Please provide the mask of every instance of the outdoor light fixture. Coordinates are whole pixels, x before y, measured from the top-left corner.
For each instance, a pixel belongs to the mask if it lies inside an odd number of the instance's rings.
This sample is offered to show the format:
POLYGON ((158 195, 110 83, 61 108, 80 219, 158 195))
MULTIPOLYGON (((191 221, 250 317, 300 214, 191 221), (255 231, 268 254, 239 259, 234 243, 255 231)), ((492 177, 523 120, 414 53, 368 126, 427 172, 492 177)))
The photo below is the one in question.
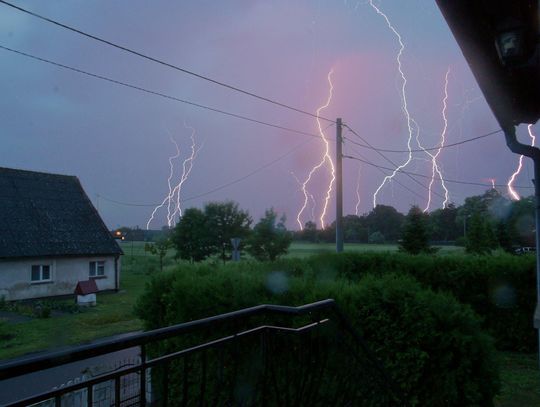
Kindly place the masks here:
POLYGON ((515 67, 527 65, 535 62, 535 57, 537 53, 537 47, 540 34, 538 30, 537 24, 525 24, 521 18, 509 17, 503 14, 496 25, 495 46, 500 60, 505 67, 515 67))
POLYGON ((516 30, 506 31, 497 35, 495 43, 498 54, 501 61, 505 66, 517 64, 525 62, 524 35, 523 29, 514 29, 516 30))
POLYGON ((454 35, 485 97, 501 127, 514 126, 523 123, 536 123, 540 118, 540 0, 435 0, 454 35))

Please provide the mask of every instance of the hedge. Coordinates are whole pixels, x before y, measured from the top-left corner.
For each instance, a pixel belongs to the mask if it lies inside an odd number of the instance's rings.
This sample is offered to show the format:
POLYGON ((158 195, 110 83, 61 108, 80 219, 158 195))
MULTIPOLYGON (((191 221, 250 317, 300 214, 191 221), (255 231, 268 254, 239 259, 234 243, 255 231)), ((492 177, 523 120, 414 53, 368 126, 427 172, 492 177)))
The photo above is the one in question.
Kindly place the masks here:
MULTIPOLYGON (((379 276, 366 276, 352 283, 341 279, 322 277, 313 263, 306 261, 292 261, 270 265, 248 264, 224 266, 180 266, 174 271, 155 276, 140 299, 136 308, 138 314, 145 322, 147 329, 155 328, 223 313, 263 303, 275 303, 287 305, 298 305, 333 297, 356 329, 360 331, 372 349, 383 362, 389 373, 400 386, 412 406, 491 406, 493 398, 498 389, 498 371, 494 356, 495 352, 491 338, 481 330, 480 322, 470 308, 457 302, 453 296, 424 288, 410 276, 391 274, 379 276)), ((329 351, 338 353, 339 349, 335 347, 329 351)))
POLYGON ((523 351, 535 351, 537 344, 537 333, 533 326, 533 316, 536 303, 536 277, 534 256, 515 256, 504 254, 493 256, 454 255, 441 256, 425 255, 412 256, 401 253, 366 253, 360 254, 344 253, 339 255, 333 254, 326 254, 314 256, 308 260, 306 271, 317 274, 331 275, 351 281, 356 281, 368 274, 404 273, 412 276, 425 286, 438 291, 452 293, 461 303, 470 305, 483 320, 483 328, 495 338, 497 348, 502 350, 523 351))

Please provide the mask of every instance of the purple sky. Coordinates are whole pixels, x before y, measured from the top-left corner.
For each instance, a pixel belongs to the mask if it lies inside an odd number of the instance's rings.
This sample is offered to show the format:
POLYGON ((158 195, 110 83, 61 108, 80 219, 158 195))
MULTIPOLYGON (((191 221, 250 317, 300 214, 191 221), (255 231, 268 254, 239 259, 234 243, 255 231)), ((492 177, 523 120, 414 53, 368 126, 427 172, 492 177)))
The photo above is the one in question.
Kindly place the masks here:
MULTIPOLYGON (((321 157, 321 140, 254 124, 108 83, 1 50, 0 108, 1 138, 0 166, 76 175, 110 227, 125 225, 145 227, 153 207, 120 205, 109 200, 135 204, 160 203, 168 191, 169 159, 176 152, 169 135, 177 140, 182 158, 189 154, 191 132, 183 124, 195 127, 197 144, 204 143, 181 193, 184 198, 197 196, 242 177, 286 154, 305 141, 304 146, 245 180, 211 194, 182 203, 184 208, 216 200, 234 199, 257 220, 269 206, 286 214, 288 227, 297 228, 296 217, 304 198, 291 172, 302 181, 321 157)), ((33 2, 13 0, 15 4, 125 46, 210 77, 311 112, 325 103, 328 91, 327 74, 333 67, 334 91, 332 104, 320 114, 330 118, 339 117, 377 148, 406 149, 408 129, 400 98, 402 83, 396 60, 399 44, 381 16, 365 1, 181 1, 61 1, 33 2)), ((445 73, 449 67, 447 144, 499 129, 460 51, 433 0, 388 0, 376 2, 401 35, 406 47, 402 56, 409 111, 421 128, 421 143, 429 148, 438 144, 443 122, 441 114, 445 73)), ((317 133, 317 120, 237 93, 128 54, 0 5, 0 45, 194 102, 310 133, 317 133)), ((519 161, 506 147, 502 133, 440 152, 440 165, 447 179, 486 182, 491 178, 504 185, 519 161)), ((344 213, 355 213, 358 169, 360 165, 360 213, 367 212, 372 208, 372 196, 384 177, 378 170, 354 161, 344 160, 344 213)), ((397 179, 421 196, 414 195, 395 182, 384 187, 377 200, 406 212, 412 203, 425 207, 428 191, 402 174, 397 179)), ((316 201, 315 218, 319 218, 328 177, 319 171, 308 186, 316 201)), ((466 196, 482 193, 487 188, 448 184, 451 201, 460 204, 466 196)), ((380 166, 390 166, 381 156, 345 141, 344 154, 361 155, 380 166)), ((406 170, 431 175, 426 154, 417 154, 406 170)), ((528 161, 515 184, 531 186, 532 169, 528 161)), ((166 223, 166 211, 160 210, 151 226, 157 229, 166 223)), ((406 160, 407 154, 386 154, 399 165, 406 160)), ((442 200, 434 195, 432 209, 441 207, 442 200)), ((312 210, 308 207, 301 222, 310 221, 312 210)), ((334 200, 330 201, 328 221, 333 220, 334 200)), ((526 127, 519 129, 520 139, 527 141, 526 127)), ((360 141, 346 129, 343 136, 360 141)), ((435 192, 442 194, 440 184, 436 182, 435 192)), ((326 134, 334 137, 334 126, 326 134)), ((425 186, 429 180, 419 178, 425 186)))

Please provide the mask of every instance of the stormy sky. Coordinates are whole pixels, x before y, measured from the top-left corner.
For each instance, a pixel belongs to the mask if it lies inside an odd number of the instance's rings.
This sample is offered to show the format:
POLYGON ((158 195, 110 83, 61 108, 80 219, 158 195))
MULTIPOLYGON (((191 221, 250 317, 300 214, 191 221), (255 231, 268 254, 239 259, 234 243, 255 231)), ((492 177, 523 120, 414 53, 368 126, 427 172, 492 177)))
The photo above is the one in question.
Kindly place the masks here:
MULTIPOLYGON (((171 136, 180 148, 173 184, 178 183, 183 160, 190 155, 192 127, 198 154, 181 190, 182 209, 212 201, 235 200, 257 220, 267 207, 286 214, 288 228, 298 228, 296 218, 305 198, 299 185, 321 159, 324 145, 320 139, 236 118, 91 77, 0 49, 0 166, 63 174, 76 175, 109 227, 138 225, 144 229, 154 207, 168 194, 169 158, 177 154, 171 136)), ((323 0, 139 1, 13 1, 14 4, 163 61, 313 114, 328 100, 328 72, 333 69, 333 98, 320 115, 332 119, 341 117, 346 124, 344 154, 359 157, 382 167, 393 167, 380 154, 352 143, 363 143, 349 128, 378 148, 406 150, 409 129, 401 95, 404 84, 396 63, 400 44, 382 16, 366 1, 323 0)), ((290 129, 317 135, 318 127, 315 118, 234 91, 103 44, 0 4, 0 45, 98 75, 177 98, 290 129)), ((454 143, 499 129, 434 0, 384 0, 373 3, 389 18, 405 45, 401 58, 408 112, 420 128, 419 139, 424 148, 438 145, 444 124, 442 115, 445 75, 449 69, 446 143, 454 143)), ((438 159, 446 179, 472 182, 506 184, 519 159, 505 147, 502 133, 441 151, 438 159)), ((373 194, 385 176, 381 170, 348 158, 344 160, 344 214, 368 212, 373 206, 373 194), (357 190, 361 201, 357 208, 357 190)), ((392 205, 404 212, 412 205, 427 206, 429 178, 416 178, 419 184, 401 173, 379 193, 377 203, 392 205)), ((329 177, 323 166, 308 185, 309 201, 300 222, 320 218, 329 177)), ((483 193, 489 187, 447 183, 451 201, 460 205, 467 196, 483 193)), ((415 153, 407 171, 431 176, 431 159, 426 153, 415 153)), ((531 167, 527 161, 515 184, 530 187, 531 167)), ((443 190, 436 180, 430 210, 441 207, 443 190)), ((330 156, 334 154, 335 125, 321 121, 331 145, 330 156)), ((165 206, 157 212, 150 228, 159 228, 167 223, 165 206)), ((407 161, 408 153, 383 153, 398 165, 407 161)), ((329 200, 328 223, 334 219, 334 199, 329 200)), ((520 140, 527 141, 526 127, 519 128, 520 140)), ((528 196, 531 189, 517 189, 528 196)))

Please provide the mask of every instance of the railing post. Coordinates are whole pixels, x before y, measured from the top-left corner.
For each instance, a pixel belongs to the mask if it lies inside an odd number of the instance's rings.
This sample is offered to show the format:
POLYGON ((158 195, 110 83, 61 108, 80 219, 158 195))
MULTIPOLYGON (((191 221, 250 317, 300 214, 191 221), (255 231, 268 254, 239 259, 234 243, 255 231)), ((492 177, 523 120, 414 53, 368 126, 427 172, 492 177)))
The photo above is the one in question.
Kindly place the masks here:
POLYGON ((145 346, 143 343, 140 347, 141 368, 140 373, 140 406, 144 407, 145 405, 146 407, 146 351, 145 346))
POLYGON ((267 379, 268 373, 268 329, 264 329, 262 333, 261 340, 261 348, 263 363, 262 386, 262 397, 263 407, 266 407, 268 404, 267 389, 268 385, 267 383, 268 377, 267 379))
POLYGON ((87 407, 93 407, 93 385, 91 385, 87 387, 87 407))
POLYGON ((115 390, 114 394, 115 400, 114 398, 115 403, 115 407, 120 407, 120 382, 121 376, 117 376, 114 380, 114 386, 115 390))
POLYGON ((203 350, 201 354, 202 370, 201 375, 202 373, 201 394, 200 405, 203 406, 206 404, 204 402, 206 390, 207 368, 207 355, 206 350, 203 350))
POLYGON ((165 407, 167 407, 168 403, 169 383, 169 362, 166 362, 163 370, 164 372, 164 376, 162 389, 162 395, 163 399, 160 403, 165 407))
POLYGON ((182 405, 187 407, 188 403, 188 398, 189 394, 188 390, 189 382, 189 372, 188 359, 189 355, 185 355, 184 358, 184 362, 183 383, 183 401, 182 405))

